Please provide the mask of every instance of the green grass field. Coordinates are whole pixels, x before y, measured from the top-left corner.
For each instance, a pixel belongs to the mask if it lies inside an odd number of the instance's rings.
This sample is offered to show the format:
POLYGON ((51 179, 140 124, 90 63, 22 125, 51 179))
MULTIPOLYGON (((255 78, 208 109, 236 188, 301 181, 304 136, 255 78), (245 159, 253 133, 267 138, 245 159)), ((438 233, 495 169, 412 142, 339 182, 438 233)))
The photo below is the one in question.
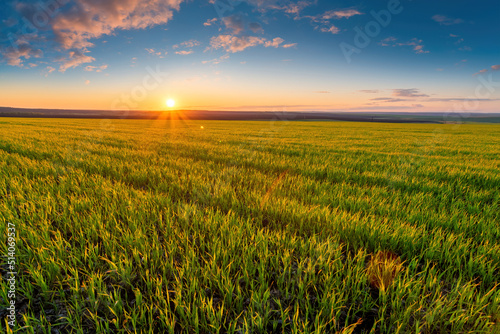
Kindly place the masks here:
MULTIPOLYGON (((11 330, 21 333, 389 333, 500 333, 500 215, 500 125, 438 125, 320 122, 266 122, 94 120, 0 118, 0 256, 8 253, 8 223, 16 229, 16 324, 11 330), (375 254, 388 254, 385 263, 375 262, 375 254), (382 286, 376 272, 386 277, 382 286)), ((0 305, 0 332, 8 332, 8 262, 3 256, 0 305)))

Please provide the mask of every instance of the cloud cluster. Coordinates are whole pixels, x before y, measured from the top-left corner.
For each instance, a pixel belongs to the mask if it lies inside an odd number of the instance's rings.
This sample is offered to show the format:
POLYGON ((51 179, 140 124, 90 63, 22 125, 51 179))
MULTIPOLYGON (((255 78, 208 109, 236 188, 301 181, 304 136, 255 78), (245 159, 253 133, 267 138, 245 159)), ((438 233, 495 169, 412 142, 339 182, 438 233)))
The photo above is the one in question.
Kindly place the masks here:
POLYGON ((213 49, 223 49, 227 52, 234 53, 242 51, 247 48, 263 44, 266 42, 266 38, 251 36, 243 36, 241 37, 229 35, 219 35, 211 38, 210 45, 213 49))
POLYGON ((347 19, 357 15, 364 15, 361 12, 353 8, 333 10, 330 10, 320 14, 312 16, 310 15, 302 15, 303 10, 307 7, 317 4, 317 0, 286 1, 272 0, 246 0, 246 2, 257 7, 260 12, 264 12, 270 10, 274 10, 281 11, 294 17, 294 20, 306 19, 310 20, 314 27, 320 31, 334 34, 338 34, 340 30, 331 20, 347 19))
MULTIPOLYGON (((61 49, 68 51, 67 56, 59 59, 61 63, 59 71, 63 71, 96 60, 88 54, 88 48, 94 45, 92 40, 113 33, 117 30, 142 29, 161 24, 165 24, 172 18, 174 10, 179 10, 181 3, 185 0, 108 0, 104 1, 92 0, 75 0, 70 2, 66 0, 56 0, 50 6, 46 4, 42 9, 41 3, 31 4, 20 2, 15 2, 15 8, 27 21, 32 27, 34 34, 43 34, 35 37, 46 42, 43 37, 53 36, 61 49), (43 13, 44 22, 40 22, 43 13)), ((15 47, 6 48, 1 51, 8 64, 21 66, 23 58, 40 57, 42 52, 27 43, 17 43, 15 47)))
POLYGON ((69 49, 82 49, 93 46, 91 39, 100 37, 109 34, 118 29, 142 29, 156 25, 166 23, 173 17, 173 10, 179 10, 180 5, 183 0, 110 0, 106 1, 88 0, 75 0, 72 7, 67 11, 55 16, 52 22, 52 29, 62 47, 69 49))
POLYGON ((408 89, 393 89, 393 96, 404 97, 429 97, 429 95, 420 93, 421 92, 417 89, 415 88, 412 88, 408 89))
POLYGON ((190 51, 186 50, 181 50, 183 51, 176 51, 175 53, 178 55, 189 55, 193 53, 195 51, 189 50, 190 51))
POLYGON ((344 18, 349 18, 356 15, 362 15, 362 13, 357 10, 353 9, 347 9, 345 10, 334 10, 328 11, 320 15, 321 20, 339 19, 344 18))
POLYGON ((328 32, 334 34, 338 34, 340 31, 341 30, 337 27, 333 25, 329 26, 331 27, 324 27, 320 28, 320 31, 323 32, 328 32))
POLYGON ((70 51, 67 58, 62 58, 58 60, 63 64, 60 65, 59 70, 60 72, 64 72, 68 69, 70 68, 74 68, 82 64, 89 63, 90 63, 96 60, 92 57, 87 55, 88 51, 86 50, 82 51, 78 50, 74 51, 70 51))
POLYGON ((216 18, 212 18, 214 19, 210 19, 203 23, 204 26, 211 26, 216 22, 217 22, 218 19, 216 18))
POLYGON ((277 37, 271 40, 262 37, 250 36, 219 35, 211 38, 210 45, 211 49, 223 49, 227 52, 232 53, 240 52, 250 47, 261 45, 268 47, 272 47, 277 48, 279 47, 288 48, 296 46, 296 43, 288 44, 284 44, 284 39, 277 37))
POLYGON ((472 51, 472 48, 466 45, 463 45, 464 41, 465 41, 464 38, 460 37, 459 35, 453 34, 449 34, 449 37, 455 39, 454 44, 461 47, 458 48, 459 51, 472 51))
MULTIPOLYGON (((243 51, 249 48, 261 45, 267 48, 271 47, 276 48, 291 48, 297 46, 297 43, 290 43, 286 44, 284 39, 280 37, 270 39, 254 34, 262 34, 264 31, 262 24, 253 19, 248 13, 239 12, 216 19, 209 20, 204 23, 205 26, 210 26, 219 20, 228 32, 211 37, 210 42, 210 46, 204 51, 222 49, 228 53, 234 53, 243 51)), ((286 13, 298 15, 302 9, 315 2, 317 0, 311 1, 302 0, 294 2, 282 0, 246 0, 240 2, 245 2, 255 7, 262 16, 266 11, 270 11, 278 10, 286 13)), ((227 55, 211 60, 203 61, 204 64, 208 63, 217 64, 229 58, 227 55)), ((233 7, 239 5, 240 1, 236 1, 236 3, 232 3, 233 7)), ((211 3, 215 4, 215 0, 210 0, 211 3)))
MULTIPOLYGON (((369 103, 365 104, 368 105, 377 106, 374 108, 397 108, 393 105, 389 106, 383 104, 388 103, 405 102, 412 103, 411 106, 401 106, 404 108, 420 108, 425 106, 420 103, 431 102, 443 102, 447 103, 452 102, 459 102, 470 101, 470 98, 458 97, 443 97, 431 98, 430 95, 422 93, 418 88, 407 88, 403 89, 392 89, 392 93, 393 97, 381 97, 371 98, 369 103)), ((473 100, 484 102, 500 101, 500 98, 476 98, 473 100)), ((361 90, 357 92, 368 93, 379 93, 379 90, 361 90)), ((493 65, 496 67, 500 70, 500 65, 493 65)), ((396 107, 400 108, 400 105, 396 107)))
POLYGON ((380 41, 378 45, 385 46, 412 46, 413 51, 417 54, 422 54, 429 53, 429 51, 425 50, 424 49, 423 41, 419 39, 415 38, 411 39, 410 41, 404 42, 397 42, 397 38, 391 36, 380 41))
POLYGON ((353 8, 334 10, 330 10, 315 16, 302 16, 303 10, 309 6, 317 4, 318 0, 302 0, 298 1, 276 0, 246 0, 246 2, 258 8, 262 12, 269 10, 274 10, 281 11, 287 14, 291 14, 296 20, 307 18, 318 23, 328 23, 329 20, 336 19, 349 18, 356 15, 360 15, 364 14, 353 8))
POLYGON ((299 18, 301 13, 303 9, 313 4, 315 2, 309 1, 297 1, 299 2, 291 3, 277 4, 275 3, 270 5, 270 8, 273 9, 283 11, 288 14, 290 14, 294 15, 296 19, 299 18))
POLYGON ((364 14, 355 9, 345 9, 341 10, 331 10, 315 16, 303 16, 310 20, 314 27, 322 32, 328 32, 333 34, 337 34, 341 31, 336 25, 332 23, 332 20, 348 19, 356 15, 362 15, 364 14))
POLYGON ((175 49, 176 49, 180 47, 188 48, 192 48, 201 44, 200 42, 194 39, 190 39, 189 41, 182 42, 181 44, 177 44, 172 47, 175 49))
MULTIPOLYGON (((454 102, 471 101, 471 98, 465 98, 460 97, 456 98, 431 98, 426 101, 435 102, 454 102)), ((492 98, 475 98, 472 100, 477 101, 487 102, 494 101, 499 101, 500 99, 492 98)))
POLYGON ((191 48, 197 46, 199 46, 201 43, 199 41, 192 39, 191 40, 185 41, 179 44, 174 45, 173 48, 174 49, 176 49, 182 47, 187 48, 191 48))
MULTIPOLYGON (((500 70, 500 65, 493 65, 490 67, 492 71, 495 71, 500 70)), ((483 69, 478 72, 473 74, 474 76, 488 72, 488 69, 483 69)))
POLYGON ((413 48, 413 52, 414 50, 416 54, 422 54, 429 53, 429 51, 424 50, 424 45, 422 45, 422 40, 419 40, 415 38, 413 38, 413 39, 405 44, 404 43, 400 45, 405 45, 412 46, 413 48))
POLYGON ((164 54, 162 51, 158 51, 152 48, 147 48, 145 49, 149 54, 154 55, 155 55, 161 58, 165 58, 163 57, 168 54, 168 52, 164 52, 164 54))
POLYGON ((391 103, 396 102, 409 101, 406 99, 395 98, 387 97, 381 97, 379 98, 373 98, 369 100, 374 101, 387 102, 391 103))
POLYGON ((233 34, 238 34, 242 33, 245 29, 246 24, 243 15, 239 14, 234 14, 236 15, 233 15, 222 18, 222 20, 227 29, 231 30, 233 34))
POLYGON ((260 32, 262 33, 264 31, 262 25, 260 23, 256 22, 250 22, 249 24, 249 28, 252 32, 256 33, 260 32))
MULTIPOLYGON (((371 105, 381 103, 389 103, 406 102, 414 100, 418 98, 427 98, 430 96, 422 93, 416 88, 410 88, 408 89, 392 89, 392 97, 379 97, 369 99, 374 102, 368 104, 371 105)), ((361 90, 358 92, 367 93, 379 93, 379 90, 361 90)), ((412 104, 413 107, 421 107, 421 104, 412 104)))
POLYGON ((456 18, 457 19, 452 18, 442 15, 435 15, 431 18, 436 22, 437 22, 442 25, 452 25, 462 23, 463 21, 462 19, 456 18))
MULTIPOLYGON (((192 48, 200 45, 201 44, 198 40, 190 39, 192 40, 185 41, 179 44, 173 45, 172 49, 187 48, 192 48)), ((175 54, 180 55, 189 55, 194 53, 194 51, 192 50, 178 50, 180 51, 176 51, 175 54)))
POLYGON ((91 72, 94 71, 98 73, 103 71, 103 70, 107 69, 108 65, 94 66, 89 65, 85 67, 84 70, 87 71, 91 72))
POLYGON ((209 64, 216 65, 227 60, 230 56, 227 54, 217 58, 211 60, 203 61, 202 60, 202 64, 209 64))
POLYGON ((258 22, 253 21, 248 18, 246 14, 237 13, 237 14, 230 15, 222 18, 221 20, 225 27, 233 34, 237 35, 242 34, 247 31, 247 29, 255 33, 263 33, 264 31, 262 25, 258 22))
MULTIPOLYGON (((43 33, 58 44, 59 51, 63 51, 65 55, 55 60, 59 63, 59 71, 63 72, 71 68, 91 63, 96 60, 90 53, 90 48, 94 46, 94 40, 121 30, 138 29, 143 29, 167 23, 173 16, 174 11, 179 10, 181 4, 186 0, 76 0, 69 2, 65 0, 54 1, 66 1, 64 6, 60 6, 50 14, 44 27, 43 33)), ((270 39, 259 36, 251 36, 246 33, 264 33, 262 25, 248 18, 248 14, 235 14, 227 17, 210 19, 204 22, 204 26, 209 26, 220 22, 228 29, 230 33, 212 37, 209 45, 214 49, 223 49, 230 53, 242 51, 252 46, 261 45, 265 47, 284 48, 296 47, 296 43, 286 43, 281 37, 270 39)), ((255 6, 260 10, 283 10, 288 13, 298 15, 302 9, 314 2, 302 0, 295 2, 276 0, 247 0, 246 2, 255 6)), ((42 51, 34 48, 28 43, 19 43, 18 47, 0 50, 8 64, 21 66, 24 59, 42 56, 42 51)), ((36 13, 40 11, 39 4, 35 5, 22 3, 17 3, 17 10, 30 20, 34 20, 36 13)), ((179 55, 187 55, 194 52, 190 49, 199 45, 200 41, 190 40, 173 46, 173 49, 179 49, 175 53, 179 55)), ((163 52, 150 48, 146 48, 147 53, 161 57, 165 56, 163 52)), ((84 70, 100 72, 104 69, 98 66, 87 65, 84 70)))
POLYGON ((16 44, 5 49, 4 49, 2 53, 4 58, 9 65, 16 66, 22 66, 23 62, 23 59, 37 58, 41 57, 44 53, 39 49, 33 48, 30 44, 26 42, 21 41, 16 44))
POLYGON ((278 37, 271 40, 269 40, 264 43, 264 46, 267 47, 271 47, 278 48, 284 41, 285 40, 279 37, 278 37))
POLYGON ((379 93, 379 90, 373 89, 368 89, 366 90, 359 90, 359 92, 366 93, 374 94, 375 93, 379 93))

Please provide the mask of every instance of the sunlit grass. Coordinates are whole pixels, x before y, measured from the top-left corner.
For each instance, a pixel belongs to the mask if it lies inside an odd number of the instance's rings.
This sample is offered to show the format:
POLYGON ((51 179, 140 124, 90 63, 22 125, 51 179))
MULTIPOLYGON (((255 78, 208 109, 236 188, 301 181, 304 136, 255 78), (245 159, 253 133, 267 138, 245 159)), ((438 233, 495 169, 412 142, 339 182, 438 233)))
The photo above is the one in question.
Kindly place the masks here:
POLYGON ((391 252, 384 251, 380 251, 372 256, 367 266, 367 273, 369 281, 371 286, 378 289, 384 294, 401 270, 402 266, 400 258, 395 254, 391 252))
MULTIPOLYGON (((470 125, 424 125, 306 122, 207 122, 161 120, 147 121, 4 119, 0 119, 0 225, 5 232, 7 221, 16 224, 19 262, 17 286, 18 332, 135 333, 494 333, 499 323, 500 218, 499 127, 470 125)), ((0 280, 0 332, 5 331, 6 281, 0 280)), ((1 254, 6 253, 6 234, 1 234, 1 254)))

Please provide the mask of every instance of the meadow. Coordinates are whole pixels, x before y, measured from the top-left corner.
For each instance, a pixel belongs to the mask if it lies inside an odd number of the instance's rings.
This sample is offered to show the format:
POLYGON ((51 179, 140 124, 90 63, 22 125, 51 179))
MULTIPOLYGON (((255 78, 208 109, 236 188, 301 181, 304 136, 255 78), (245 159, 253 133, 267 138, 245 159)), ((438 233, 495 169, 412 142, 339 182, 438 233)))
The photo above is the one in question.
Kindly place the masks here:
POLYGON ((11 328, 7 322, 9 300, 8 265, 5 257, 1 257, 0 332, 37 333, 442 333, 500 333, 500 125, 459 124, 404 124, 278 121, 103 120, 0 118, 0 256, 8 253, 8 223, 16 227, 16 325, 11 328))

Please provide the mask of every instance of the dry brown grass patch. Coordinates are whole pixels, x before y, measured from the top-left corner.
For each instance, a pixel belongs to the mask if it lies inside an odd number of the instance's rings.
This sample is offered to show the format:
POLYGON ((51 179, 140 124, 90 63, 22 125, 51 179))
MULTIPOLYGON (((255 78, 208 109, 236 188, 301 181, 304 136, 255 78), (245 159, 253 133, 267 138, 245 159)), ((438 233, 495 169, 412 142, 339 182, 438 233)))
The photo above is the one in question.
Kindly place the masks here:
POLYGON ((392 283, 396 276, 401 271, 402 265, 401 259, 395 254, 389 251, 380 251, 373 255, 367 266, 367 273, 369 281, 371 286, 385 292, 392 283))

